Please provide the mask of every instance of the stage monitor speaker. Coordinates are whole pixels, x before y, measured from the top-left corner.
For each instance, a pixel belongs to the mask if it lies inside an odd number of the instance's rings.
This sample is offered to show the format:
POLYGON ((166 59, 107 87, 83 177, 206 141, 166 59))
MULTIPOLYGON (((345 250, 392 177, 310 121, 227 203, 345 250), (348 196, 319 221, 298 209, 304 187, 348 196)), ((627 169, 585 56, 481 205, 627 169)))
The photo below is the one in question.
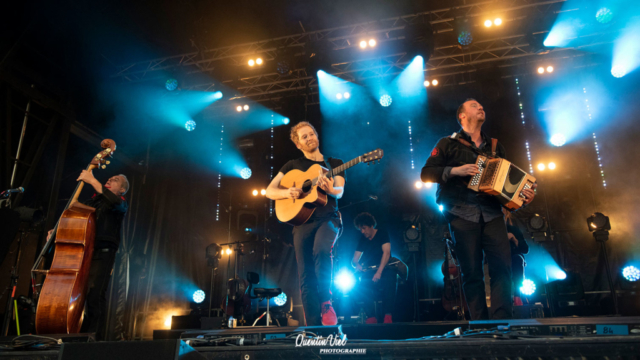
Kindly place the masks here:
POLYGON ((76 343, 62 343, 60 360, 111 360, 115 359, 122 360, 139 360, 143 359, 166 360, 203 360, 207 358, 198 352, 181 340, 157 340, 153 341, 130 341, 108 342, 76 343))

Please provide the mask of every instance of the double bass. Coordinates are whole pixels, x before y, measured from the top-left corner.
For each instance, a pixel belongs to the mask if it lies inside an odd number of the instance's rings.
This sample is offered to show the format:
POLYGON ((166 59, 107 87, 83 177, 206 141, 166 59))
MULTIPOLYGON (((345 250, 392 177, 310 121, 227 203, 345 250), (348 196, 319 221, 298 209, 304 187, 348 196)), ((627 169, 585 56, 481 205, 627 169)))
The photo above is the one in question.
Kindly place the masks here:
MULTIPOLYGON (((79 203, 78 198, 85 182, 80 181, 77 186, 62 215, 52 232, 32 269, 32 284, 37 273, 45 273, 46 277, 39 295, 35 321, 36 333, 45 334, 79 333, 82 323, 85 300, 87 292, 89 271, 93 254, 96 221, 95 208, 79 203), (38 269, 54 238, 55 238, 55 248, 53 260, 49 270, 42 270, 38 269)), ((111 157, 116 148, 115 142, 110 139, 106 139, 101 142, 101 146, 104 150, 95 155, 92 159, 86 170, 92 170, 98 168, 104 169, 108 163, 107 159, 111 157)), ((38 294, 34 288, 34 296, 38 294)))

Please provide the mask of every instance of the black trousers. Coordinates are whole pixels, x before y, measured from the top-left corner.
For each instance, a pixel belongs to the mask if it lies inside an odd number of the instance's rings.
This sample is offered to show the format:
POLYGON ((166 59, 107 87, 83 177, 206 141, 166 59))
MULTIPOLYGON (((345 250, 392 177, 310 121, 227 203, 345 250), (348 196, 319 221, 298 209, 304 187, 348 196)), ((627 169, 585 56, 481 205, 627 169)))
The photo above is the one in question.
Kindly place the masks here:
POLYGON ((480 222, 476 223, 448 214, 447 218, 455 249, 462 272, 463 288, 470 312, 471 320, 480 320, 489 319, 488 308, 487 310, 483 266, 483 253, 488 264, 490 280, 492 319, 503 319, 512 317, 512 299, 511 256, 510 245, 504 220, 501 216, 488 222, 484 222, 481 216, 480 222))
POLYGON ((320 316, 321 312, 320 304, 331 299, 331 271, 332 265, 331 252, 340 228, 340 223, 338 219, 330 219, 322 221, 315 221, 294 227, 293 232, 293 240, 297 263, 302 302, 307 326, 317 326, 322 325, 320 316))
POLYGON ((393 271, 389 269, 385 269, 382 274, 380 280, 377 282, 373 282, 374 271, 366 272, 360 276, 360 285, 357 290, 359 295, 359 300, 363 302, 365 313, 366 311, 368 317, 376 317, 374 301, 382 301, 382 309, 385 314, 392 314, 394 309, 397 287, 397 274, 393 271))
POLYGON ((95 249, 92 259, 88 280, 89 284, 85 307, 85 317, 82 327, 82 332, 96 333, 96 340, 105 340, 106 333, 107 313, 107 303, 106 294, 116 255, 116 249, 107 249, 110 251, 103 251, 103 249, 95 249))

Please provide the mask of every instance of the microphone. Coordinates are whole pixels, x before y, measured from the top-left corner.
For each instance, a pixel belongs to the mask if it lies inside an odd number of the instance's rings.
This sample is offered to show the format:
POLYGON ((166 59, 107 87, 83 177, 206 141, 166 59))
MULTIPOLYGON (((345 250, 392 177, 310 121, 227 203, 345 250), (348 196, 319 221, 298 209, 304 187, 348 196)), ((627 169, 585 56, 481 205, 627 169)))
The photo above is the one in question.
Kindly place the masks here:
POLYGON ((15 189, 9 189, 4 191, 3 193, 9 194, 14 193, 24 193, 25 189, 23 187, 19 187, 15 189))
POLYGON ((368 195, 368 196, 370 199, 376 201, 374 200, 378 200, 378 197, 375 195, 368 195))

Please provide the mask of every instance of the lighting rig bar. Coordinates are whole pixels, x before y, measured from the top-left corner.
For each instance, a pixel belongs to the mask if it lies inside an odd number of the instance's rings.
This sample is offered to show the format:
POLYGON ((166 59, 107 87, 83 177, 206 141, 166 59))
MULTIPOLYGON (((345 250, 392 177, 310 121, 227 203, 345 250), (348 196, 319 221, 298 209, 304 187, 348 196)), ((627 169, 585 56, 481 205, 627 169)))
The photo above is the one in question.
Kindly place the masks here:
POLYGON ((396 30, 401 30, 408 25, 429 22, 437 34, 452 32, 455 26, 455 19, 462 17, 471 19, 498 13, 505 17, 509 17, 510 13, 519 12, 544 14, 557 11, 566 0, 533 1, 527 0, 510 0, 506 1, 485 1, 386 19, 302 33, 259 41, 176 55, 119 66, 117 72, 111 76, 129 82, 147 81, 163 77, 165 72, 179 69, 186 73, 210 73, 223 61, 227 64, 238 66, 246 66, 247 57, 260 55, 266 62, 276 60, 279 51, 285 49, 300 50, 305 44, 320 40, 326 40, 330 42, 334 50, 357 47, 357 42, 362 36, 383 35, 379 41, 392 41, 400 38, 389 38, 389 34, 396 30))

